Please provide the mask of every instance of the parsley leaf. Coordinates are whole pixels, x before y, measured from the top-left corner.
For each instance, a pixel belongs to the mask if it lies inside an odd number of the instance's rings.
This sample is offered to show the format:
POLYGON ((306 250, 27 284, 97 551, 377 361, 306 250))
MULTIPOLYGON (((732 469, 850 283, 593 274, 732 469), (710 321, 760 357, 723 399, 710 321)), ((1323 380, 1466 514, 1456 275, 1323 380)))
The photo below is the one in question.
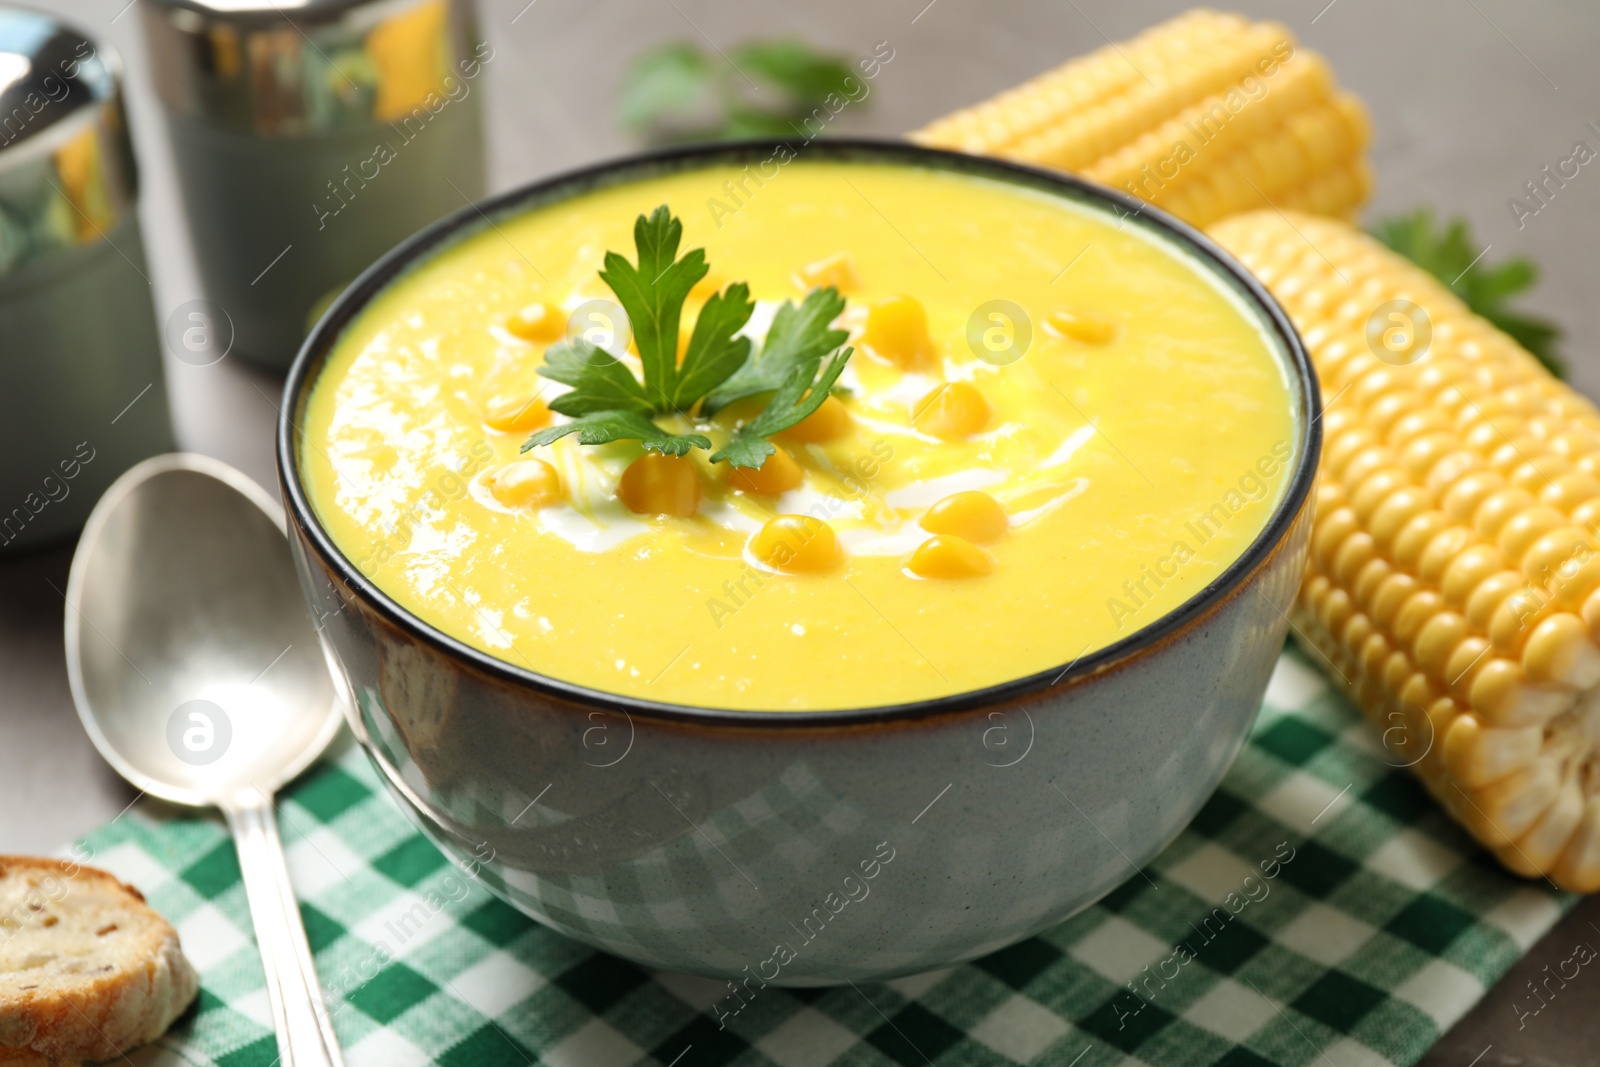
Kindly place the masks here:
POLYGON ((816 411, 826 399, 853 352, 853 348, 845 348, 831 359, 813 382, 817 361, 811 361, 794 369, 759 415, 737 431, 726 445, 711 456, 712 463, 725 460, 735 467, 760 467, 775 450, 767 437, 797 424, 816 411))
POLYGON ((748 42, 733 49, 729 57, 731 65, 748 74, 765 88, 769 87, 786 96, 791 113, 808 114, 831 94, 849 97, 851 84, 860 84, 849 60, 843 55, 818 51, 801 38, 789 37, 748 42))
POLYGON ((635 411, 603 410, 590 412, 569 422, 541 430, 532 435, 522 447, 523 452, 555 441, 570 434, 577 434, 580 444, 597 445, 622 440, 638 440, 646 451, 656 451, 676 456, 684 456, 693 448, 710 449, 710 439, 700 434, 674 434, 664 430, 644 415, 635 411))
POLYGON ((1554 349, 1562 330, 1553 322, 1508 310, 1506 301, 1536 284, 1538 273, 1535 263, 1522 257, 1491 264, 1478 260, 1483 250, 1472 235, 1467 220, 1459 217, 1438 225, 1431 209, 1424 206, 1409 214, 1380 220, 1373 233, 1382 243, 1413 262, 1452 289, 1476 313, 1513 338, 1559 378, 1565 377, 1565 362, 1554 349))
POLYGON ((809 382, 821 359, 844 343, 848 336, 847 331, 829 328, 845 307, 845 300, 832 287, 810 291, 798 307, 788 300, 777 311, 759 355, 749 361, 704 399, 703 409, 708 415, 737 400, 777 391, 797 369, 810 365, 809 382))
POLYGON ((571 416, 582 416, 596 411, 624 410, 647 415, 653 412, 642 388, 630 369, 610 353, 579 337, 552 345, 545 353, 545 361, 538 374, 573 387, 571 391, 550 401, 551 410, 571 416))
POLYGON ((573 388, 552 402, 551 409, 574 417, 606 410, 624 410, 650 415, 689 410, 703 396, 745 365, 752 347, 749 339, 736 336, 756 308, 745 283, 736 283, 710 298, 700 311, 680 368, 677 358, 680 318, 690 289, 708 273, 703 250, 695 249, 676 259, 683 226, 664 204, 648 217, 641 215, 636 222, 637 267, 615 252, 608 252, 601 276, 621 302, 634 333, 644 373, 642 387, 628 367, 603 350, 582 339, 567 340, 548 348, 540 374, 573 388))
POLYGON ((720 103, 720 85, 715 65, 716 58, 691 42, 679 41, 663 45, 638 56, 624 71, 617 105, 619 121, 634 132, 645 132, 656 126, 691 126, 715 119, 720 103))
POLYGON ((702 308, 689 341, 673 394, 673 405, 684 411, 746 365, 751 351, 749 338, 734 336, 748 321, 755 308, 746 283, 731 284, 724 292, 712 296, 702 308))
POLYGON ((723 447, 713 454, 712 462, 726 461, 734 468, 752 468, 759 469, 765 462, 767 458, 775 453, 776 449, 766 437, 741 430, 735 433, 723 447))
POLYGON ((747 41, 721 56, 690 41, 669 42, 638 55, 625 68, 617 104, 617 118, 627 131, 655 144, 758 137, 808 139, 828 124, 817 122, 819 109, 831 119, 846 100, 852 109, 870 107, 866 86, 846 54, 821 50, 798 37, 747 41))
POLYGON ((636 222, 634 234, 639 264, 629 263, 621 254, 607 251, 600 277, 613 291, 627 314, 644 370, 644 392, 653 407, 660 412, 673 408, 676 389, 679 324, 683 305, 691 289, 709 272, 702 249, 695 249, 676 259, 683 225, 663 204, 648 217, 641 215, 636 222))

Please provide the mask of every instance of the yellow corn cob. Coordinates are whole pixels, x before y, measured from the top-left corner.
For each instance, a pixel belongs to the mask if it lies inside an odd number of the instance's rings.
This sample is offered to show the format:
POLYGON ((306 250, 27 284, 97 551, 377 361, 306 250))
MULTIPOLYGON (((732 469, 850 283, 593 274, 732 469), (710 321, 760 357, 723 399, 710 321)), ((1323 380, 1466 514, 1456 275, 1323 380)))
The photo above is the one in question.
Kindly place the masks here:
POLYGON ((1600 413, 1427 274, 1344 223, 1314 216, 1258 212, 1223 220, 1210 233, 1248 266, 1284 305, 1311 351, 1324 394, 1324 446, 1316 494, 1311 556, 1294 615, 1297 636, 1330 664, 1380 731, 1394 763, 1413 766, 1448 811, 1509 868, 1582 893, 1600 889, 1600 465, 1600 413))
POLYGON ((1365 109, 1353 95, 1339 91, 1323 58, 1297 46, 1285 27, 1197 8, 1120 45, 1110 45, 1035 78, 995 98, 946 117, 909 136, 917 143, 1057 167, 1133 194, 1200 226, 1237 212, 1270 206, 1351 217, 1369 196, 1372 178, 1363 153, 1371 133, 1365 109))

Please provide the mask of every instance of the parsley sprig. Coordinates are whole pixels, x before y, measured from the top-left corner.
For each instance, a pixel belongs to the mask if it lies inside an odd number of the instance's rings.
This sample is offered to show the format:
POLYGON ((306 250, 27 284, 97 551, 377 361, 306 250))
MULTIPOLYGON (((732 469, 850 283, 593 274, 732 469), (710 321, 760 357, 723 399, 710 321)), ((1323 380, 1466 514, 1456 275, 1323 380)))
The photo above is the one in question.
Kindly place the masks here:
POLYGON ((677 456, 714 446, 705 433, 678 433, 658 425, 657 418, 675 416, 702 421, 736 401, 768 394, 770 398, 760 413, 736 429, 710 460, 738 467, 759 467, 776 450, 767 438, 800 422, 823 404, 854 350, 840 347, 849 335, 830 326, 843 310, 845 302, 833 288, 812 290, 798 306, 789 301, 779 308, 758 356, 742 330, 755 308, 746 283, 734 283, 705 301, 680 362, 677 357, 682 309, 691 289, 709 272, 702 248, 677 256, 683 226, 664 204, 648 216, 640 215, 634 229, 637 264, 608 251, 600 277, 616 296, 630 322, 639 353, 643 380, 614 356, 581 337, 568 338, 548 348, 538 374, 571 387, 549 405, 572 421, 538 431, 522 446, 524 452, 573 434, 585 446, 636 439, 644 449, 677 456))
POLYGON ((799 38, 786 37, 751 41, 730 47, 725 55, 686 41, 672 42, 647 51, 630 62, 623 72, 617 114, 626 130, 655 144, 748 138, 788 138, 834 96, 851 100, 852 107, 871 106, 849 55, 823 50, 799 38))

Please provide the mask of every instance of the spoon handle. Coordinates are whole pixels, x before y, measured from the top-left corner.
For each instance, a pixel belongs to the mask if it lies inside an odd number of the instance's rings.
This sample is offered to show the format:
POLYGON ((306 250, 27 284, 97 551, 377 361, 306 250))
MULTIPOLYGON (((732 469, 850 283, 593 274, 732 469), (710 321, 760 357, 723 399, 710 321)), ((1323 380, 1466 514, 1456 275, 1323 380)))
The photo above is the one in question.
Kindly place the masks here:
POLYGON ((235 840, 243 882, 263 961, 282 1067, 344 1067, 323 997, 295 897, 288 876, 271 798, 259 793, 225 810, 235 840))

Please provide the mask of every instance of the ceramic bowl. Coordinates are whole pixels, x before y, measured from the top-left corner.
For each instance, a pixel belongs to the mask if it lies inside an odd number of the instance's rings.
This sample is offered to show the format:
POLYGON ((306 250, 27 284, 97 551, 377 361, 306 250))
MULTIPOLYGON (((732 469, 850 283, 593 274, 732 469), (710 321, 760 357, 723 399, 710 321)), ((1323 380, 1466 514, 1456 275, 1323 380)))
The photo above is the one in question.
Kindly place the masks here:
POLYGON ((336 302, 307 340, 288 379, 277 454, 300 576, 357 735, 384 781, 439 846, 505 900, 558 932, 646 966, 731 979, 748 989, 864 981, 929 970, 985 955, 1066 919, 1130 877, 1179 833, 1210 795, 1242 745, 1280 650, 1306 553, 1310 488, 1320 447, 1317 386, 1302 346, 1284 314, 1239 265, 1193 229, 1139 202, 1061 174, 901 144, 834 140, 807 146, 806 158, 939 168, 1007 182, 1107 211, 1180 247, 1235 292, 1272 339, 1291 386, 1297 426, 1286 494, 1248 551, 1191 600, 1112 645, 1039 674, 940 699, 839 711, 752 713, 653 703, 546 678, 462 644, 402 609, 340 552, 315 516, 301 482, 298 429, 311 387, 341 331, 392 278, 449 243, 527 208, 558 203, 598 186, 695 166, 767 160, 771 144, 695 147, 615 161, 531 184, 440 221, 379 260, 336 302))

